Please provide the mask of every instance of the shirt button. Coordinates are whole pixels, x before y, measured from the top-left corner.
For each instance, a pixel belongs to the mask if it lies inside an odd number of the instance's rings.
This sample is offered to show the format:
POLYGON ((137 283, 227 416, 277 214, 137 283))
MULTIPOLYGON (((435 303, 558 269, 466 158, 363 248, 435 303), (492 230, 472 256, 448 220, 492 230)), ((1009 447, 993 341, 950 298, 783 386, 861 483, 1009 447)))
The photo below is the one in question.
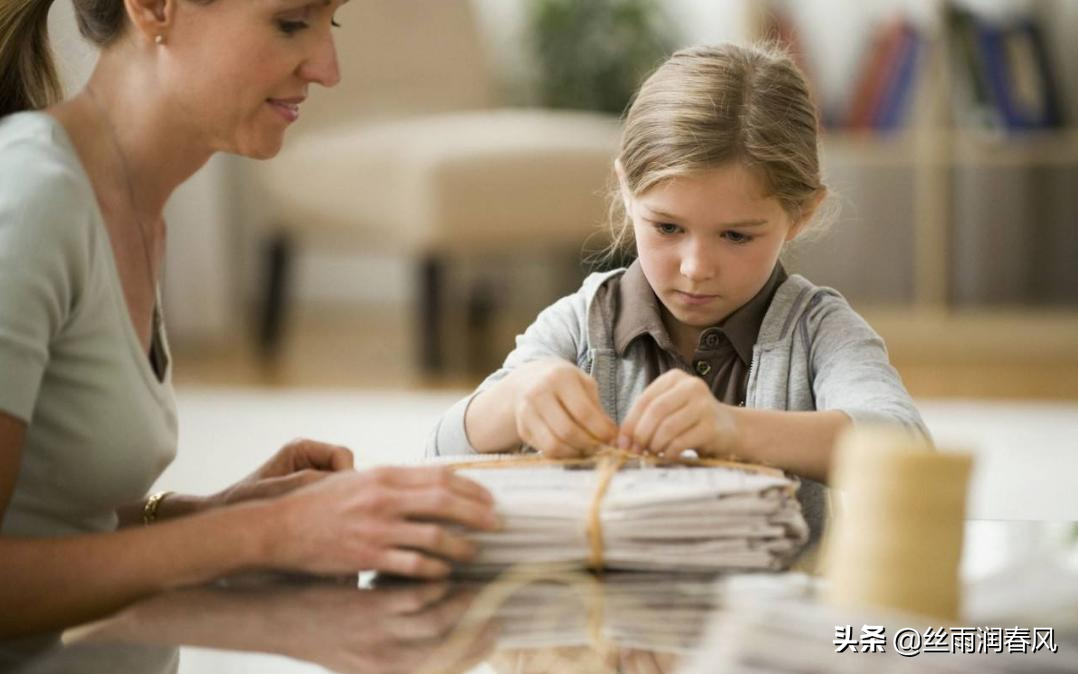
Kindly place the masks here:
POLYGON ((720 338, 718 334, 714 332, 708 332, 704 337, 704 345, 706 348, 713 349, 719 344, 720 338))
POLYGON ((698 360, 695 364, 695 368, 698 374, 702 376, 706 376, 711 370, 711 366, 709 362, 704 360, 698 360))

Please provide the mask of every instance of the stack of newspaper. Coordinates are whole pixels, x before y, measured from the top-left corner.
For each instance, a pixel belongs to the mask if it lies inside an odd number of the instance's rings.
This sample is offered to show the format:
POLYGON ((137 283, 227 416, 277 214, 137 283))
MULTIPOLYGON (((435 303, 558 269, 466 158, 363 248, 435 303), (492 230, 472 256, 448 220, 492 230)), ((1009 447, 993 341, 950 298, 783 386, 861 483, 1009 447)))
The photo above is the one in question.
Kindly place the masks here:
MULTIPOLYGON (((603 567, 622 570, 707 571, 779 569, 788 567, 807 540, 808 530, 796 497, 797 483, 777 472, 729 467, 640 466, 622 468, 614 476, 598 506, 603 567)), ((494 495, 504 526, 500 531, 473 535, 481 550, 465 571, 486 571, 522 563, 560 563, 584 566, 590 562, 595 527, 590 525, 598 480, 598 470, 537 465, 524 467, 462 468, 457 472, 484 485, 494 495)))

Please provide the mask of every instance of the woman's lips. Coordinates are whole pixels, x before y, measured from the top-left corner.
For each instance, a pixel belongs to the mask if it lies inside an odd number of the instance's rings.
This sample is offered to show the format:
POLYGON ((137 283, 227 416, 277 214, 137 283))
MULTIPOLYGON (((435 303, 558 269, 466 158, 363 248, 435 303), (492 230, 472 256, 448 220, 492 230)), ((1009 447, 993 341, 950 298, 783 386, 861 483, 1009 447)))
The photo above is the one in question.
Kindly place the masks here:
POLYGON ((299 106, 302 100, 294 100, 268 99, 268 103, 287 121, 291 123, 297 120, 299 116, 299 106))

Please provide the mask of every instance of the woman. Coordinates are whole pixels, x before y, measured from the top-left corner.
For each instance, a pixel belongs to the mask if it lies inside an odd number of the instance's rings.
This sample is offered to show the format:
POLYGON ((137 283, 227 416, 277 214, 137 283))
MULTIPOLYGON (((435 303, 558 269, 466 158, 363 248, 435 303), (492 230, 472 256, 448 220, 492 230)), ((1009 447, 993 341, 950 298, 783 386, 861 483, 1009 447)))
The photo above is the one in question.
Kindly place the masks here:
POLYGON ((448 573, 447 560, 466 559, 474 550, 467 540, 431 520, 488 530, 497 526, 490 496, 480 486, 439 469, 381 469, 355 473, 349 450, 309 441, 290 443, 247 479, 211 498, 144 494, 175 453, 176 427, 168 352, 158 310, 157 284, 165 243, 164 205, 172 191, 219 150, 265 159, 277 153, 311 83, 333 87, 339 77, 330 25, 342 0, 74 0, 81 31, 103 49, 86 89, 61 103, 47 45, 46 20, 52 0, 6 0, 0 7, 0 579, 0 637, 43 632, 103 614, 148 593, 254 567, 340 574, 367 568, 428 578, 448 573))

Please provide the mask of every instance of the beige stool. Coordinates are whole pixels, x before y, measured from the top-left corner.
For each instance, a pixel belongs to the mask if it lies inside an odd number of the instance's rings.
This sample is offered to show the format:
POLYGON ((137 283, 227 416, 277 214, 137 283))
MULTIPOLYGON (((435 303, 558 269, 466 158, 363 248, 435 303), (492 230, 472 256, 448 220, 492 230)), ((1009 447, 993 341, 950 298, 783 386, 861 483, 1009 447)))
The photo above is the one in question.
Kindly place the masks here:
MULTIPOLYGON (((463 254, 512 254, 524 251, 577 251, 602 221, 606 207, 604 196, 618 142, 618 121, 613 117, 583 112, 491 108, 492 85, 471 5, 467 0, 365 0, 341 11, 344 28, 337 33, 343 84, 304 106, 300 125, 278 158, 259 166, 259 177, 272 199, 273 226, 299 246, 326 246, 405 254, 414 260, 420 278, 417 331, 422 365, 431 371, 441 368, 442 285, 445 268, 463 254)), ((268 287, 281 303, 287 294, 280 279, 268 287)), ((271 310, 268 333, 273 333, 271 310)))

